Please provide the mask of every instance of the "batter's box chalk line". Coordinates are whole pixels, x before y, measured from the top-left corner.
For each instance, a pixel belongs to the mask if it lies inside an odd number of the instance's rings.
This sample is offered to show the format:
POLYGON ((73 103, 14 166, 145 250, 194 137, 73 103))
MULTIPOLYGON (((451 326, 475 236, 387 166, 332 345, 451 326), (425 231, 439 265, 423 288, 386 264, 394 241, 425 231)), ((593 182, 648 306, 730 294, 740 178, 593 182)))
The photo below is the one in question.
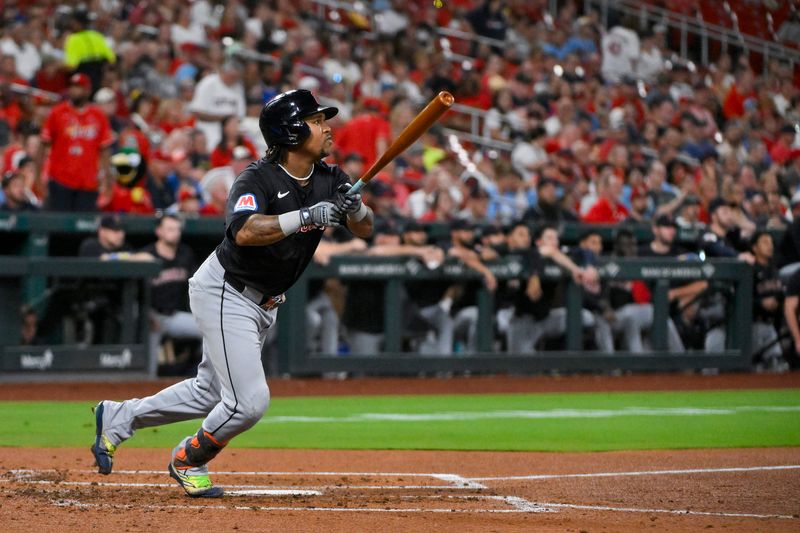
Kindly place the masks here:
MULTIPOLYGON (((259 476, 352 477, 392 478, 426 478, 438 480, 447 483, 438 485, 356 485, 338 484, 319 487, 299 486, 281 487, 257 485, 223 485, 227 497, 257 496, 320 496, 329 491, 338 490, 388 489, 395 490, 409 489, 422 490, 465 490, 480 491, 488 487, 480 483, 456 474, 442 473, 354 472, 327 472, 215 472, 215 475, 259 476)), ((556 512, 516 496, 481 495, 477 494, 452 498, 446 495, 436 494, 399 497, 397 501, 408 499, 426 499, 440 502, 455 501, 498 502, 504 504, 509 508, 479 508, 473 509, 445 508, 391 507, 371 508, 365 507, 353 508, 306 506, 261 506, 254 509, 269 511, 340 512, 429 513, 527 513, 556 512)), ((41 475, 55 472, 55 470, 18 469, 10 471, 17 482, 32 485, 84 486, 107 487, 153 487, 174 489, 173 483, 82 481, 35 479, 41 475)), ((86 502, 72 498, 56 500, 53 504, 60 507, 129 509, 134 508, 157 509, 189 508, 251 510, 254 506, 200 506, 140 505, 86 502)), ((143 470, 122 470, 114 473, 125 475, 164 475, 163 471, 143 470)), ((96 474, 93 470, 72 471, 82 474, 96 474)), ((365 499, 365 497, 352 496, 356 499, 365 499)))

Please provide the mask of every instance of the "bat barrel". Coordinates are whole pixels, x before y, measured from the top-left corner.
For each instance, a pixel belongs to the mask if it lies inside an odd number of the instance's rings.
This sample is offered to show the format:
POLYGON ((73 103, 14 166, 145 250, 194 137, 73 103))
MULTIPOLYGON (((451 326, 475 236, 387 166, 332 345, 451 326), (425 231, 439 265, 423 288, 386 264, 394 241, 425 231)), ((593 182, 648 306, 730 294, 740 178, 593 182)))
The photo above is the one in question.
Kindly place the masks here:
POLYGON ((398 136, 381 157, 362 175, 360 179, 350 190, 351 195, 357 193, 367 182, 390 162, 424 134, 454 103, 454 97, 449 92, 443 91, 433 98, 428 104, 398 136))

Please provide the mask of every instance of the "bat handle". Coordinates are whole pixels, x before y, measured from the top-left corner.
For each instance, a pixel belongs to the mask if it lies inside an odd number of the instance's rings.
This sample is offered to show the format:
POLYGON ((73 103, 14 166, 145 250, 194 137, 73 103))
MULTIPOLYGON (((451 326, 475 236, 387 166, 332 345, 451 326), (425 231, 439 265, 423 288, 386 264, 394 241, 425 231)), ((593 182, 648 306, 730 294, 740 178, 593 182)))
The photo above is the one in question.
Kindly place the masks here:
POLYGON ((347 195, 352 195, 357 193, 362 189, 365 184, 366 183, 362 180, 360 179, 348 190, 347 195))

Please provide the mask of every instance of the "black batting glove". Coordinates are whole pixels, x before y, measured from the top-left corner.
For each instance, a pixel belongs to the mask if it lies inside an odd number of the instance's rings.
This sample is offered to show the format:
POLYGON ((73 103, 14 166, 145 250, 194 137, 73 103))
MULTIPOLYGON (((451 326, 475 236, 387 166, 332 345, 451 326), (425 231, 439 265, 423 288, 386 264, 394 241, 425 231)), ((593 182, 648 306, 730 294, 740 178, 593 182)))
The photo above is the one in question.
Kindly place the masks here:
POLYGON ((363 204, 361 193, 347 194, 352 187, 351 183, 343 183, 338 187, 336 196, 334 202, 339 211, 349 215, 358 212, 363 204))

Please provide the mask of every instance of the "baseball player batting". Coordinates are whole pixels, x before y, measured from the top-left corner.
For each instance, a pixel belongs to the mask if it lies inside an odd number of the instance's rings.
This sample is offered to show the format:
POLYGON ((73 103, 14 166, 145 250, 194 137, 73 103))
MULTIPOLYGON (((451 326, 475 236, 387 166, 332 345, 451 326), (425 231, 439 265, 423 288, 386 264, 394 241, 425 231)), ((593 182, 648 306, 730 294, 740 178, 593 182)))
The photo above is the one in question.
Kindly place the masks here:
POLYGON ((203 355, 196 377, 182 381, 149 397, 118 402, 105 400, 95 405, 96 437, 91 449, 101 474, 111 474, 115 449, 138 429, 192 419, 205 418, 196 434, 185 437, 173 450, 167 471, 190 497, 219 497, 224 492, 210 481, 208 464, 231 439, 255 425, 268 408, 270 396, 260 359, 267 329, 275 322, 278 306, 285 301, 284 293, 297 281, 311 260, 326 227, 344 225, 354 234, 363 238, 372 234, 373 214, 357 194, 347 194, 351 180, 340 168, 322 162, 332 148, 332 133, 327 121, 338 113, 338 108, 321 106, 308 90, 293 90, 278 95, 262 108, 259 126, 269 147, 265 157, 249 165, 236 179, 227 198, 225 238, 189 281, 190 308, 203 335, 203 355))

